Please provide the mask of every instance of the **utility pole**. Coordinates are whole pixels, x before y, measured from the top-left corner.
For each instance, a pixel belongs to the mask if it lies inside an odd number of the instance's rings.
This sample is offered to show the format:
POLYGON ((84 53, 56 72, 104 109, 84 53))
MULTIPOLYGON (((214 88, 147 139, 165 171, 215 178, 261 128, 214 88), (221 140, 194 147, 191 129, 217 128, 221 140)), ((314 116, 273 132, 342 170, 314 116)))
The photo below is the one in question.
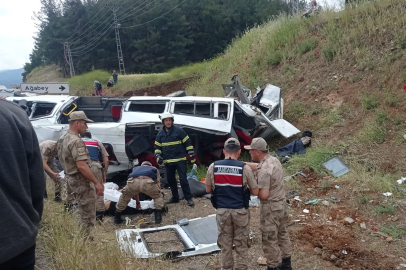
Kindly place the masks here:
POLYGON ((64 42, 64 49, 65 59, 69 65, 70 69, 70 75, 71 77, 75 76, 75 72, 73 64, 72 56, 71 53, 70 46, 69 42, 64 42))
POLYGON ((123 56, 120 38, 119 31, 120 24, 118 23, 117 14, 116 15, 118 8, 114 7, 117 5, 113 4, 113 8, 109 8, 113 11, 114 19, 114 24, 116 41, 117 49, 118 60, 119 64, 119 68, 120 74, 124 75, 125 74, 125 70, 123 56))

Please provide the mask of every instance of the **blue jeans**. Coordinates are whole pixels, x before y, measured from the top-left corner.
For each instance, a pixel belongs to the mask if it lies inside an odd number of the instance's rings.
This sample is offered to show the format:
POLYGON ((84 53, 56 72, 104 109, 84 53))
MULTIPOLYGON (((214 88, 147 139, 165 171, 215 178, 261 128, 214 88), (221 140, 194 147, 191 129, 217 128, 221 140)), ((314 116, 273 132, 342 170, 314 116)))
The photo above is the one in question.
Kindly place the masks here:
POLYGON ((180 162, 165 164, 166 172, 166 177, 172 193, 172 195, 175 199, 179 199, 179 197, 176 178, 175 179, 176 170, 178 173, 180 182, 183 193, 186 200, 188 200, 192 198, 192 194, 191 193, 189 184, 187 180, 187 165, 186 161, 178 161, 180 162))

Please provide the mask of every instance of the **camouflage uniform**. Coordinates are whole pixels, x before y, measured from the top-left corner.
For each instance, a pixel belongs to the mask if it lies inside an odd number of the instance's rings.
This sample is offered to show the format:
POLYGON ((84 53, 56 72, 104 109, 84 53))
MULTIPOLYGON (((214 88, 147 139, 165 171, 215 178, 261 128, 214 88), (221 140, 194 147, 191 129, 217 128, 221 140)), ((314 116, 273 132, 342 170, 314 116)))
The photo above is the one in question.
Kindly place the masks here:
POLYGON ((157 170, 157 181, 155 184, 154 180, 146 176, 141 176, 134 178, 130 178, 127 180, 127 184, 122 191, 122 193, 116 206, 116 211, 121 212, 126 208, 132 197, 140 193, 144 193, 154 199, 154 203, 155 209, 162 209, 164 205, 163 196, 160 191, 159 185, 160 181, 160 174, 157 170))
POLYGON ((80 220, 80 224, 87 233, 90 232, 90 228, 94 225, 96 217, 96 211, 95 207, 96 195, 94 184, 84 177, 78 168, 76 162, 84 160, 89 164, 91 160, 86 146, 77 133, 70 130, 68 130, 62 142, 62 154, 60 159, 62 159, 68 186, 72 192, 75 200, 78 205, 80 220))
MULTIPOLYGON (((62 179, 61 188, 61 198, 63 202, 67 205, 71 205, 74 204, 74 198, 72 192, 69 187, 67 183, 67 179, 66 177, 62 179)), ((60 157, 62 157, 63 141, 65 137, 66 133, 65 133, 58 139, 57 144, 57 149, 58 157, 60 157)), ((60 158, 61 167, 65 169, 64 161, 60 158)))
MULTIPOLYGON (((57 142, 55 141, 47 140, 40 143, 39 148, 40 146, 41 155, 43 160, 47 160, 47 164, 53 172, 57 173, 61 172, 59 170, 54 163, 54 160, 58 153, 57 150, 57 142)), ((57 178, 53 175, 44 170, 45 178, 46 180, 46 175, 48 175, 53 181, 55 185, 55 193, 60 193, 61 191, 62 180, 57 178)))
MULTIPOLYGON (((247 263, 249 260, 248 249, 251 245, 251 241, 249 237, 250 214, 249 209, 241 208, 243 209, 238 209, 218 208, 216 212, 216 218, 218 230, 218 239, 217 244, 221 251, 221 265, 223 270, 244 270, 248 269, 247 263), (232 250, 235 245, 236 258, 234 263, 232 250)), ((251 168, 245 165, 243 169, 243 185, 248 185, 250 189, 256 188, 257 184, 251 168)), ((215 186, 214 179, 214 163, 209 166, 206 177, 206 184, 213 187, 215 186)))
POLYGON ((288 207, 285 198, 285 189, 283 179, 283 169, 281 163, 275 158, 269 155, 267 155, 258 165, 258 169, 255 173, 258 180, 258 189, 264 189, 269 188, 270 190, 269 196, 267 200, 261 200, 260 211, 260 229, 262 233, 262 245, 264 254, 267 260, 267 266, 271 268, 276 268, 281 261, 286 258, 290 258, 292 254, 292 249, 290 240, 286 229, 288 222, 288 207))
MULTIPOLYGON (((100 162, 98 161, 93 161, 92 159, 90 166, 91 169, 96 178, 102 186, 104 184, 103 180, 105 176, 104 170, 100 162)), ((96 211, 99 212, 105 212, 104 195, 100 195, 102 196, 97 196, 96 205, 96 211)), ((98 142, 98 148, 102 155, 102 157, 108 157, 109 155, 106 150, 102 143, 98 142)))

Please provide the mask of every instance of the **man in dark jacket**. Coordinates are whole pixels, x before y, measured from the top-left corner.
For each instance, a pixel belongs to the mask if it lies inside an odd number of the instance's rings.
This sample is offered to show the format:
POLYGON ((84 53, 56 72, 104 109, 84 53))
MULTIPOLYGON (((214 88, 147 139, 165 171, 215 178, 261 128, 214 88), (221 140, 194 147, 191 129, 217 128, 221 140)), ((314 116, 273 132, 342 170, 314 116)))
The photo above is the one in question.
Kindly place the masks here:
POLYGON ((25 112, 17 105, 4 100, 0 100, 0 137, 2 140, 2 146, 0 149, 0 206, 0 269, 4 270, 11 269, 16 270, 20 269, 29 270, 34 269, 35 261, 35 251, 36 239, 43 209, 43 200, 45 189, 45 182, 41 155, 37 138, 33 128, 25 112))
POLYGON ((180 183, 185 199, 189 206, 194 206, 192 196, 187 178, 187 174, 186 151, 189 156, 190 162, 195 163, 194 150, 189 137, 182 129, 173 124, 174 119, 171 113, 165 112, 160 117, 164 126, 157 135, 155 142, 155 155, 159 165, 165 164, 167 180, 172 192, 172 198, 167 203, 179 203, 179 197, 176 178, 175 177, 176 171, 178 172, 180 183))

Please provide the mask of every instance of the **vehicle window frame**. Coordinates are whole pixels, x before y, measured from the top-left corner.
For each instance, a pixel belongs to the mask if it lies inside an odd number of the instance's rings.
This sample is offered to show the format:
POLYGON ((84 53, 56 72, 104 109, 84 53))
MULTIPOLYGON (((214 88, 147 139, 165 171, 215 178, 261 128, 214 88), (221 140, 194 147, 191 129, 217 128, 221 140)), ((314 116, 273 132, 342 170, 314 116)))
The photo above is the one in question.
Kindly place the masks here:
POLYGON ((56 106, 57 108, 57 104, 56 102, 38 101, 34 101, 31 106, 31 113, 29 117, 30 119, 34 119, 47 118, 52 117, 55 111, 56 106), (50 113, 46 115, 35 116, 35 117, 33 116, 37 108, 37 104, 54 104, 54 105, 50 113))
POLYGON ((170 112, 173 114, 185 116, 204 118, 209 118, 215 120, 229 121, 230 117, 231 104, 227 102, 217 102, 212 100, 208 101, 192 100, 173 100, 175 101, 171 101, 170 108, 170 112), (177 103, 187 103, 192 104, 193 102, 194 108, 193 114, 181 113, 179 113, 175 112, 175 108, 177 103), (196 114, 196 104, 201 104, 204 103, 209 103, 210 105, 210 116, 196 114), (218 118, 218 104, 221 104, 219 103, 228 105, 228 110, 227 119, 218 118), (216 115, 217 112, 217 117, 216 115))
POLYGON ((171 101, 167 100, 130 100, 132 101, 128 101, 128 105, 126 107, 126 112, 138 113, 157 114, 161 114, 167 111, 168 103, 171 101), (138 103, 147 103, 154 104, 152 103, 159 104, 164 104, 165 106, 162 112, 152 112, 134 111, 130 110, 131 105, 133 104, 137 104, 138 103))
POLYGON ((214 113, 214 115, 215 119, 228 121, 230 119, 231 109, 231 104, 229 102, 225 102, 219 101, 220 102, 215 102, 214 113), (227 116, 224 120, 223 118, 219 118, 219 109, 220 105, 226 105, 227 107, 227 116))

